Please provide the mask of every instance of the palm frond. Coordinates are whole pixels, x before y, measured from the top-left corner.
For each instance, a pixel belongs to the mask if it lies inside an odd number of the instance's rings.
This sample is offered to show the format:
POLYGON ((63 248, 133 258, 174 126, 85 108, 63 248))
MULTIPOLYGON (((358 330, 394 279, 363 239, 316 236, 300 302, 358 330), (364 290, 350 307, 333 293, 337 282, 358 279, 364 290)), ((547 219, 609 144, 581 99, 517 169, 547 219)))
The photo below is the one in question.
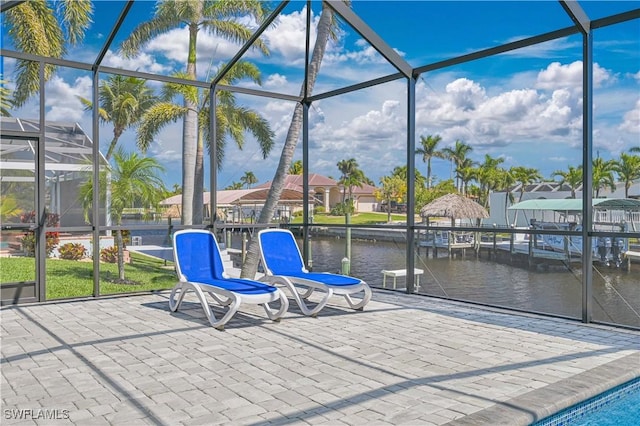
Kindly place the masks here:
POLYGON ((143 152, 147 150, 157 133, 165 126, 170 123, 175 122, 186 114, 186 108, 167 102, 161 102, 148 109, 143 115, 138 129, 136 142, 139 149, 143 152))

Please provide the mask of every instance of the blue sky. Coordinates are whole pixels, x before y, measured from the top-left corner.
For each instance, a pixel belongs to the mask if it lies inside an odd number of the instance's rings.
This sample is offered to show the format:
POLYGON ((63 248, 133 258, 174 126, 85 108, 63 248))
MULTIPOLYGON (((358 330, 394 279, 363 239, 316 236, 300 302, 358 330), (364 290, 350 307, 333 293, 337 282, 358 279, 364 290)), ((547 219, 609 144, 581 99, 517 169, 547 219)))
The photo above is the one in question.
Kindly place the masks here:
MULTIPOLYGON (((535 167, 547 178, 555 170, 580 165, 582 156, 581 63, 582 39, 578 34, 532 47, 421 75, 416 88, 416 137, 439 134, 442 149, 460 140, 474 147, 470 157, 480 162, 486 154, 504 159, 503 167, 520 166, 535 167)), ((351 8, 380 36, 414 67, 428 64, 573 25, 561 6, 555 1, 514 2, 456 1, 354 1, 351 8)), ((314 103, 311 110, 310 137, 310 172, 338 177, 337 161, 355 157, 365 174, 375 181, 406 161, 406 83, 397 81, 314 103)), ((640 19, 598 30, 594 34, 594 155, 615 159, 620 153, 640 144, 640 19)), ((305 2, 292 1, 263 38, 272 53, 268 58, 251 51, 245 56, 262 69, 264 90, 295 94, 300 92, 304 66, 304 40, 305 2)), ((393 73, 396 70, 344 23, 339 39, 328 47, 314 92, 320 93, 393 73)), ((290 102, 238 95, 238 101, 261 112, 269 121, 276 135, 276 144, 269 158, 262 160, 257 146, 249 137, 242 152, 229 143, 219 179, 219 188, 238 180, 247 171, 252 171, 261 182, 272 179, 294 107, 290 102)), ((103 64, 166 75, 183 68, 186 58, 186 29, 175 29, 147 44, 137 58, 125 59, 114 48, 127 36, 136 23, 151 16, 154 1, 135 2, 103 64)), ((90 97, 91 73, 63 70, 47 84, 47 120, 76 121, 90 132, 91 118, 73 95, 90 97)), ((124 4, 120 2, 96 2, 94 22, 84 43, 70 51, 66 58, 92 63, 124 4)), ((180 181, 181 124, 166 126, 148 151, 167 167, 166 181, 169 186, 180 181)), ((198 73, 201 79, 235 54, 238 46, 201 32, 198 47, 198 73)), ((640 7, 640 2, 581 1, 584 11, 594 19, 640 7)), ((448 179, 452 173, 448 161, 433 159, 433 173, 436 179, 448 179)), ((124 148, 135 150, 135 133, 129 130, 121 138, 124 148)), ((34 101, 13 114, 24 117, 34 116, 34 101)), ((111 127, 101 126, 101 143, 111 139, 111 127)), ((3 57, 6 75, 10 79, 15 62, 3 57)), ((313 18, 314 29, 321 9, 314 1, 313 18)), ((418 156, 415 166, 425 175, 426 166, 418 156)), ((3 31, 3 46, 11 47, 3 31)))

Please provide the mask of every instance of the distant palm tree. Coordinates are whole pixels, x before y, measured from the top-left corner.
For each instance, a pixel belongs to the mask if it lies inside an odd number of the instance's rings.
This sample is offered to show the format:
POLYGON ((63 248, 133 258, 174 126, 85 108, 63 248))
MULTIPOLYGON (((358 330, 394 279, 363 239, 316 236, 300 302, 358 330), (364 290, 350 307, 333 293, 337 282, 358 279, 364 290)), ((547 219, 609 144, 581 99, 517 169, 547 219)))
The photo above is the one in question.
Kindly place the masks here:
POLYGON ((293 162, 289 168, 288 174, 291 175, 302 175, 303 173, 303 167, 302 160, 298 160, 294 162, 293 162))
MULTIPOLYGON (((629 198, 629 190, 633 182, 640 179, 640 156, 627 154, 628 153, 622 153, 619 160, 615 163, 615 171, 618 175, 619 180, 625 183, 625 198, 629 198)), ((639 148, 638 152, 640 152, 639 148)))
POLYGON ((445 158, 445 154, 442 152, 437 150, 437 145, 441 142, 442 138, 438 135, 428 135, 427 137, 421 136, 420 139, 421 147, 416 149, 415 153, 422 156, 422 160, 427 164, 427 189, 431 188, 432 184, 431 179, 431 160, 433 157, 438 158, 445 158))
MULTIPOLYGON (((189 33, 189 43, 185 78, 196 80, 196 57, 197 36, 201 30, 233 42, 247 42, 254 32, 236 17, 247 14, 258 22, 262 21, 266 11, 264 2, 257 0, 222 0, 216 1, 194 0, 189 1, 177 0, 166 0, 158 2, 152 19, 137 26, 122 44, 121 49, 126 57, 134 57, 141 48, 155 37, 172 29, 187 26, 189 33)), ((203 181, 203 177, 198 176, 197 164, 198 152, 198 137, 199 133, 197 96, 186 96, 183 100, 183 110, 179 116, 173 114, 171 121, 183 118, 182 184, 183 188, 182 207, 182 224, 190 225, 202 217, 202 202, 195 192, 199 181, 203 181)), ((268 50, 261 40, 256 40, 253 46, 267 55, 268 50)))
POLYGON ((242 189, 243 185, 243 183, 241 182, 232 182, 231 184, 226 187, 225 186, 225 190, 237 190, 242 189))
POLYGON ((362 187, 364 183, 364 175, 363 171, 359 169, 359 166, 356 159, 352 158, 347 160, 342 160, 337 163, 337 167, 341 173, 341 176, 338 183, 344 187, 342 199, 343 205, 348 193, 348 199, 350 202, 352 208, 353 206, 352 192, 354 187, 362 187))
POLYGON ((568 171, 557 170, 552 173, 552 178, 559 177, 561 178, 559 182, 560 185, 568 185, 570 189, 571 193, 571 198, 576 198, 576 191, 578 187, 582 184, 582 166, 574 167, 570 165, 568 171))
MULTIPOLYGON (((393 176, 397 176, 401 178, 406 182, 407 180, 407 170, 408 170, 407 166, 398 166, 393 169, 392 174, 393 176)), ((414 181, 416 188, 424 188, 427 182, 426 177, 422 175, 419 171, 415 170, 415 179, 414 181)))
POLYGON ((241 183, 246 186, 248 190, 253 184, 254 184, 258 181, 254 173, 250 171, 246 171, 244 175, 240 178, 241 183))
MULTIPOLYGON (((131 127, 136 126, 147 109, 156 103, 158 99, 147 85, 145 80, 137 78, 118 75, 112 75, 107 80, 100 83, 99 92, 99 115, 102 123, 113 123, 113 138, 110 143, 105 158, 109 161, 122 133, 131 127)), ((84 98, 80 97, 81 102, 85 105, 85 109, 89 110, 93 108, 92 102, 84 98)))
POLYGON ((463 195, 467 195, 468 187, 469 183, 477 178, 478 174, 478 169, 474 166, 474 162, 470 159, 465 159, 456 170, 456 178, 460 180, 461 192, 463 195))
POLYGON ((640 147, 633 147, 629 149, 629 152, 635 153, 636 152, 640 153, 640 147))
POLYGON ((490 192, 505 185, 504 169, 498 166, 504 162, 504 158, 495 158, 485 153, 485 159, 483 163, 479 165, 477 176, 477 179, 480 185, 480 202, 484 207, 488 207, 490 192))
POLYGON ((608 188, 614 192, 616 188, 614 176, 616 165, 615 161, 611 160, 605 160, 599 157, 593 160, 593 197, 598 199, 601 189, 608 188))
MULTIPOLYGON (((9 9, 2 14, 8 26, 7 34, 13 41, 18 51, 46 57, 62 58, 67 51, 68 47, 76 44, 82 40, 86 31, 89 27, 93 11, 93 2, 89 0, 64 0, 56 1, 33 0, 23 2, 9 9)), ((17 68, 16 86, 12 102, 16 107, 20 107, 33 95, 39 91, 39 63, 35 61, 17 59, 17 68)), ((45 82, 51 78, 57 67, 49 63, 44 65, 45 82)))
POLYGON ((539 171, 534 168, 529 168, 521 166, 511 167, 510 172, 514 178, 515 182, 520 184, 520 193, 518 202, 522 200, 526 185, 542 180, 543 178, 539 171))
MULTIPOLYGON (((393 176, 383 176, 380 180, 381 188, 376 191, 377 198, 381 199, 386 205, 390 207, 392 200, 396 201, 401 198, 406 194, 406 181, 399 177, 391 175, 393 176)), ((387 222, 391 223, 391 207, 387 209, 387 222)))
MULTIPOLYGON (((120 226, 122 222, 122 215, 125 208, 137 204, 147 208, 156 208, 165 196, 167 191, 159 174, 165 170, 154 158, 140 156, 136 153, 127 153, 120 147, 114 154, 113 167, 109 170, 110 178, 107 182, 107 171, 101 171, 99 175, 100 183, 100 192, 99 196, 101 203, 106 203, 107 188, 111 195, 111 201, 109 213, 115 226, 120 226)), ((79 197, 84 210, 85 220, 89 221, 89 213, 93 205, 93 191, 94 187, 93 174, 80 186, 79 197)), ((122 232, 119 228, 116 232, 115 244, 118 252, 117 256, 119 280, 125 282, 122 232)))
MULTIPOLYGON (((457 139, 453 148, 448 147, 443 149, 442 152, 445 157, 450 160, 455 167, 456 170, 463 164, 468 155, 473 149, 472 147, 457 139)), ((456 177, 456 187, 460 192, 460 185, 458 177, 456 177)))

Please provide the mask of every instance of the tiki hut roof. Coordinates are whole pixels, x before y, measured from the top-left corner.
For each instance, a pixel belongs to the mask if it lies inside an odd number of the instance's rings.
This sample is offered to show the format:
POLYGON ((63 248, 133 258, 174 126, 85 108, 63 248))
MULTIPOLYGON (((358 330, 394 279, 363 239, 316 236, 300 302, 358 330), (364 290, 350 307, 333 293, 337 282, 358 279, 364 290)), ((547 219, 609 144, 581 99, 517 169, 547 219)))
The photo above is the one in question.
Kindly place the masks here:
POLYGON ((487 210, 475 201, 457 194, 449 194, 440 197, 421 208, 421 217, 448 217, 452 219, 463 219, 486 218, 490 217, 487 210))

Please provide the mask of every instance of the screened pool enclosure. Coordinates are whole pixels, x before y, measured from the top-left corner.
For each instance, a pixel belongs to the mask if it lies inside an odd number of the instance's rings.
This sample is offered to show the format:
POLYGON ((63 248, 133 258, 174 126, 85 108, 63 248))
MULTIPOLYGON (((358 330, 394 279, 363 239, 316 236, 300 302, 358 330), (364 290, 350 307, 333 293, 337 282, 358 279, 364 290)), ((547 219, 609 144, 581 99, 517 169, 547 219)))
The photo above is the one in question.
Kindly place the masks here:
POLYGON ((239 267, 252 253, 251 236, 263 227, 287 226, 297 234, 309 268, 344 272, 361 277, 374 287, 580 320, 640 328, 640 218, 636 202, 594 213, 592 199, 640 199, 640 88, 640 11, 636 2, 572 1, 524 2, 487 2, 391 1, 175 2, 125 1, 83 2, 76 15, 64 13, 64 7, 36 10, 27 1, 3 1, 1 174, 2 220, 2 304, 169 289, 175 282, 171 260, 153 254, 170 249, 171 233, 186 228, 212 228, 239 267), (243 189, 269 181, 275 186, 289 173, 303 175, 302 203, 286 222, 268 211, 276 208, 267 201, 245 222, 230 222, 205 213, 219 211, 215 189, 243 189), (570 217, 558 213, 550 223, 510 221, 509 207, 523 201, 544 198, 579 198, 580 210, 570 217), (468 197, 490 212, 491 217, 420 217, 422 206, 452 191, 468 197), (324 209, 308 186, 311 174, 331 177, 342 184, 339 203, 324 209), (351 211, 356 189, 366 183, 378 187, 371 211, 351 211), (127 166, 141 160, 150 174, 127 191, 125 183, 139 178, 127 166), (179 219, 163 210, 161 200, 180 194, 179 219), (123 266, 110 247, 122 235, 128 256, 123 266), (604 262, 615 248, 604 244, 624 240, 618 262, 604 262), (526 190, 545 185, 564 192, 562 196, 526 190), (382 271, 397 271, 391 286, 382 271), (211 192, 207 209, 203 205, 203 192, 211 192), (550 239, 559 242, 556 249, 544 243, 550 239), (47 22, 59 30, 32 23, 47 22), (603 251, 591 249, 603 240, 603 251), (385 212, 390 204, 403 208, 385 212))

